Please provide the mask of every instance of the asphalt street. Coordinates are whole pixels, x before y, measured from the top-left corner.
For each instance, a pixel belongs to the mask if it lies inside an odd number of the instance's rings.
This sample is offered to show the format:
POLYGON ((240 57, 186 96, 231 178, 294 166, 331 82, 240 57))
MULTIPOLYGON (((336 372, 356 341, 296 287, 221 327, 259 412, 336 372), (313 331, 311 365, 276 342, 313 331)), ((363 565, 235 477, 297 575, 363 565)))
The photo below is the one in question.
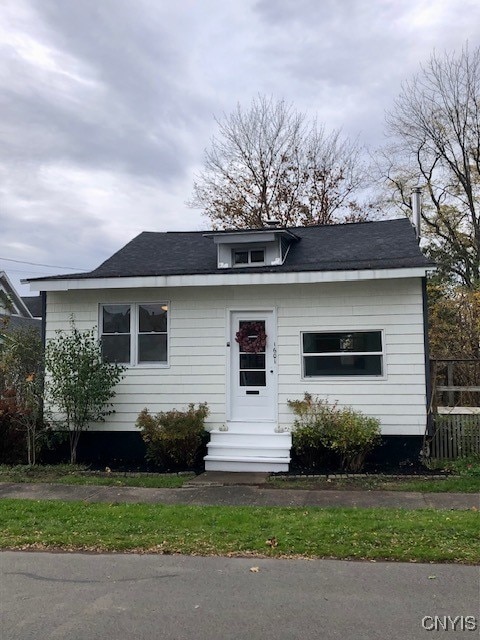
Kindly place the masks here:
POLYGON ((2 640, 188 640, 219 640, 240 639, 257 640, 323 639, 413 640, 444 636, 446 630, 429 630, 437 616, 444 623, 447 616, 458 621, 453 637, 478 637, 478 630, 460 630, 461 618, 470 616, 469 628, 478 625, 480 605, 480 568, 471 566, 392 563, 353 562, 330 560, 293 560, 110 554, 62 554, 8 551, 0 553, 0 607, 2 640))

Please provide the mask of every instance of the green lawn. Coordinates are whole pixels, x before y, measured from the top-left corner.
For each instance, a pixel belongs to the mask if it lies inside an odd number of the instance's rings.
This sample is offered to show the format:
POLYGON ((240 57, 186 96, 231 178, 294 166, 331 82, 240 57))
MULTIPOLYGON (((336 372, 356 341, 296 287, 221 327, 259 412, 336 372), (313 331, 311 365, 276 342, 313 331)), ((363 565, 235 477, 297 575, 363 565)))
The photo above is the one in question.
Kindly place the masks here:
POLYGON ((17 466, 0 465, 0 482, 28 483, 35 482, 77 485, 120 486, 158 488, 179 488, 188 480, 196 474, 149 474, 145 473, 129 474, 114 472, 101 472, 89 471, 87 467, 68 465, 51 465, 30 467, 21 465, 17 466))
POLYGON ((477 512, 418 510, 413 511, 397 509, 212 507, 132 504, 88 504, 81 502, 36 501, 4 499, 0 503, 0 549, 49 549, 107 551, 125 551, 211 555, 273 556, 278 557, 294 556, 408 561, 480 563, 480 548, 479 541, 480 517, 477 512))

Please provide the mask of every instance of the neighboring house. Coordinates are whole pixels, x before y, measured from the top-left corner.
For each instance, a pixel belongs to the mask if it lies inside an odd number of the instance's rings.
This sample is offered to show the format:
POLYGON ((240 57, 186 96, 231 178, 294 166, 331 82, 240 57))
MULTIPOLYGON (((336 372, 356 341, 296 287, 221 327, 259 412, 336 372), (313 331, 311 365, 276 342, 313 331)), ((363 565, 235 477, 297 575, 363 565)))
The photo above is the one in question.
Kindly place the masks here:
MULTIPOLYGON (((33 316, 24 300, 16 291, 12 283, 5 272, 0 271, 0 332, 8 332, 15 329, 34 328, 41 332, 41 320, 33 316)), ((32 296, 31 298, 37 300, 41 300, 41 296, 32 296)))
POLYGON ((287 400, 302 398, 306 391, 341 405, 348 405, 380 420, 390 456, 409 450, 418 455, 426 428, 427 380, 426 370, 425 277, 430 264, 419 249, 415 231, 407 219, 377 222, 297 228, 269 228, 237 231, 142 233, 92 272, 30 279, 31 290, 46 291, 46 338, 53 337, 55 329, 68 329, 71 313, 80 329, 99 327, 105 358, 128 364, 125 379, 118 385, 114 412, 104 424, 92 426, 90 445, 93 451, 113 452, 133 445, 136 418, 144 406, 155 412, 207 401, 210 411, 207 427, 212 431, 205 467, 210 470, 288 470, 294 416, 287 400))
POLYGON ((38 319, 42 320, 42 297, 39 295, 35 296, 22 296, 22 300, 28 309, 32 317, 38 319))

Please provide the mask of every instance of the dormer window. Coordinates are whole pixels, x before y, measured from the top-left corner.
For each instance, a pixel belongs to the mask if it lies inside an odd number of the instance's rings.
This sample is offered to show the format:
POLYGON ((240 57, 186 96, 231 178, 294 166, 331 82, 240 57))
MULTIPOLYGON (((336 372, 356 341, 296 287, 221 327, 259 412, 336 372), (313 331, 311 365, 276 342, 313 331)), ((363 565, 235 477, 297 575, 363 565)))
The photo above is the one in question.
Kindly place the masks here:
POLYGON ((240 266, 252 264, 265 264, 265 249, 257 249, 259 248, 251 249, 242 249, 240 250, 233 250, 233 264, 236 266, 240 266))
POLYGON ((263 229, 223 231, 206 233, 205 237, 212 238, 217 247, 217 265, 219 269, 259 267, 270 267, 281 266, 285 261, 291 244, 300 239, 287 229, 267 228, 263 229))

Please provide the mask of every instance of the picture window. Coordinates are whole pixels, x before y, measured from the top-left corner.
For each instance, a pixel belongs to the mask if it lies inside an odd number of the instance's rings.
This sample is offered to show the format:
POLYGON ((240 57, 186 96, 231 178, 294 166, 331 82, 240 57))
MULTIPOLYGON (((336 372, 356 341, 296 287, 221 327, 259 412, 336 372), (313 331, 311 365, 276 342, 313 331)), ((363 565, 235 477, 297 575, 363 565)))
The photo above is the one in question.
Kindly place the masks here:
POLYGON ((330 376, 367 376, 378 377, 383 375, 384 369, 384 357, 381 331, 344 331, 340 332, 304 332, 301 337, 302 343, 302 354, 303 376, 307 378, 330 376))

